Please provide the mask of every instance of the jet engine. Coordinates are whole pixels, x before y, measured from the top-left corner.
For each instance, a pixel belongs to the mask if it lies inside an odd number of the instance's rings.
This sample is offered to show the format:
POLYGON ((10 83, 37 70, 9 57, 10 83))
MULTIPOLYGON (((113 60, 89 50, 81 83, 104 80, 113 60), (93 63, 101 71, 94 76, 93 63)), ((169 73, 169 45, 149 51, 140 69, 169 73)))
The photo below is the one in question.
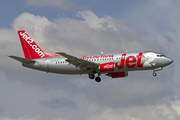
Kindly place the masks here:
POLYGON ((114 72, 106 74, 107 75, 110 77, 115 78, 127 77, 128 76, 128 72, 114 72))
POLYGON ((109 62, 111 63, 104 63, 99 65, 99 68, 100 72, 115 72, 117 69, 117 64, 113 62, 109 62))

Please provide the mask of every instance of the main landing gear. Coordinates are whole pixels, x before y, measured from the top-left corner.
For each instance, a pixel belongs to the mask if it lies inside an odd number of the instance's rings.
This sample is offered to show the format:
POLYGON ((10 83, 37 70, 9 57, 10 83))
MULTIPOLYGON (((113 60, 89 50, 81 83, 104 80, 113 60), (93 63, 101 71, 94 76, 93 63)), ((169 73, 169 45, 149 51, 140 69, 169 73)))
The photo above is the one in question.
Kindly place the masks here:
POLYGON ((93 74, 89 74, 89 78, 92 79, 96 78, 95 77, 95 75, 93 74))
POLYGON ((95 80, 96 82, 100 82, 101 80, 101 78, 99 76, 95 78, 95 80))
POLYGON ((95 78, 95 75, 93 74, 89 74, 89 78, 92 79, 94 79, 94 77, 96 82, 101 82, 101 79, 98 74, 98 77, 95 78))

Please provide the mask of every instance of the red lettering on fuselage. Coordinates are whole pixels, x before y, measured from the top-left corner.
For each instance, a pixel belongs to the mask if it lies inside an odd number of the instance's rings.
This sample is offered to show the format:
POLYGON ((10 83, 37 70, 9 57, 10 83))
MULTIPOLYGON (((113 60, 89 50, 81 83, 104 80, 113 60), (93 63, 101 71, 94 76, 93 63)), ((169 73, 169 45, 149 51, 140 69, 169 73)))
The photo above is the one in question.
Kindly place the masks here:
POLYGON ((122 54, 121 60, 119 65, 117 61, 116 65, 117 63, 117 69, 121 69, 122 68, 126 65, 126 67, 130 68, 134 68, 137 64, 137 67, 143 67, 143 63, 142 65, 141 62, 142 57, 144 57, 143 53, 139 53, 136 57, 134 56, 130 56, 126 57, 126 54, 122 54), (136 58, 137 56, 137 60, 136 58))
POLYGON ((90 55, 92 56, 87 56, 79 57, 79 58, 87 60, 90 59, 97 59, 102 58, 100 59, 105 58, 113 58, 115 56, 111 55, 100 55, 94 56, 90 55))
POLYGON ((117 62, 116 65, 117 63, 117 69, 123 68, 124 66, 126 54, 122 54, 121 61, 120 65, 119 66, 117 62))
POLYGON ((126 65, 128 68, 132 68, 136 66, 136 58, 133 56, 129 56, 126 60, 126 65), (131 65, 129 64, 132 63, 131 65))
POLYGON ((138 68, 139 67, 143 67, 143 64, 141 64, 141 58, 144 57, 143 53, 139 53, 139 55, 137 55, 138 60, 137 63, 138 68))

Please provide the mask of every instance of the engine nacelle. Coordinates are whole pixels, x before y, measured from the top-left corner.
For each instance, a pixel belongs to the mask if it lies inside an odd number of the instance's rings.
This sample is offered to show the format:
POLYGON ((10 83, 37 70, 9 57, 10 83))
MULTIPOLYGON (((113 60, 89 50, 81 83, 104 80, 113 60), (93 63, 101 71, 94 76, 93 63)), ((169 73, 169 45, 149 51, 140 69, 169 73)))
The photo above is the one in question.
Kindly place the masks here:
POLYGON ((109 62, 111 63, 104 63, 99 65, 99 68, 100 72, 115 72, 117 69, 117 64, 113 62, 109 62))
POLYGON ((110 77, 115 78, 127 77, 128 76, 128 72, 114 72, 106 74, 110 77))

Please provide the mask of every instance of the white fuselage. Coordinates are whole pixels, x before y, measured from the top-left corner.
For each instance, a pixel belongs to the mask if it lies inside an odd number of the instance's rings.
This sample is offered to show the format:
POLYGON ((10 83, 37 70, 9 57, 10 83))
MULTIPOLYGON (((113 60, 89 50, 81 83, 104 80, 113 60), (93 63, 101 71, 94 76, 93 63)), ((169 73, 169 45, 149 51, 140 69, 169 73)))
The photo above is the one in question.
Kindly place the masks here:
MULTIPOLYGON (((162 68, 172 63, 174 61, 173 60, 159 53, 153 52, 127 52, 125 53, 107 54, 93 55, 75 56, 78 57, 78 58, 93 62, 100 64, 105 63, 109 63, 111 62, 116 63, 117 67, 116 65, 117 69, 114 71, 111 72, 129 71, 144 70, 149 70, 162 68)), ((54 57, 39 59, 35 59, 36 62, 34 63, 22 63, 23 66, 26 67, 47 72, 62 74, 89 74, 93 71, 89 70, 84 70, 79 67, 77 67, 68 63, 66 60, 68 58, 63 57, 59 56, 61 57, 54 57)), ((106 72, 101 72, 98 67, 97 69, 96 67, 95 72, 100 74, 104 73, 108 73, 106 72)))

